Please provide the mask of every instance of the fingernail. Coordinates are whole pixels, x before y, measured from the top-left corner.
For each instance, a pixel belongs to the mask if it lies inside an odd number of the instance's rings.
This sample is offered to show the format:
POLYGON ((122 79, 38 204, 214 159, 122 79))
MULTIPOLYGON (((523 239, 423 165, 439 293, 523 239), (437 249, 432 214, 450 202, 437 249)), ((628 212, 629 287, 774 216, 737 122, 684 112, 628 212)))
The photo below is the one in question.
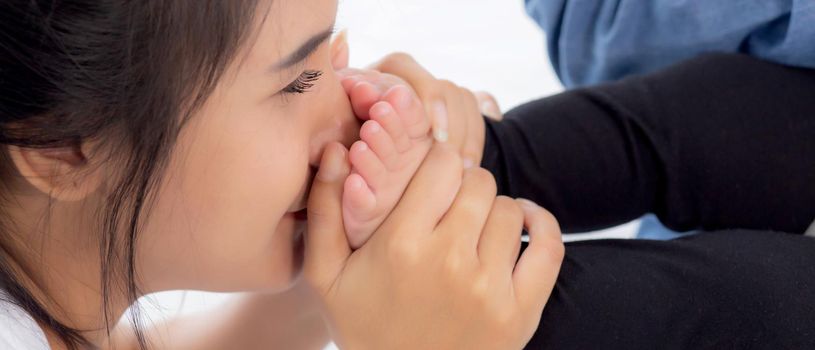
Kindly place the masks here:
POLYGON ((348 64, 349 56, 349 47, 347 39, 347 31, 343 30, 335 36, 331 45, 333 52, 331 59, 332 64, 334 69, 337 70, 347 68, 348 64))
POLYGON ((348 50, 347 45, 347 41, 345 36, 345 32, 340 32, 334 40, 334 45, 340 45, 338 50, 334 52, 332 57, 332 61, 338 59, 340 56, 344 54, 344 52, 348 50))
POLYGON ((348 39, 348 29, 346 28, 341 30, 340 30, 334 38, 335 42, 343 44, 347 43, 348 39))
POLYGON ((481 113, 486 116, 490 117, 493 119, 498 119, 501 114, 501 112, 499 108, 491 101, 487 100, 482 102, 481 107, 481 113))
POLYGON ((449 137, 448 130, 448 120, 447 109, 445 103, 440 101, 437 101, 432 103, 433 121, 433 131, 434 139, 438 142, 447 142, 449 137))
POLYGON ((444 143, 448 141, 449 137, 448 133, 444 130, 434 130, 433 134, 434 138, 437 142, 444 143))
POLYGON ((518 200, 523 208, 523 209, 528 210, 534 210, 540 208, 537 204, 529 200, 521 198, 518 198, 518 200))
POLYGON ((462 159, 463 165, 463 166, 466 170, 475 166, 475 162, 470 158, 466 157, 462 159))
POLYGON ((481 105, 481 112, 484 113, 491 113, 494 109, 494 104, 491 102, 487 100, 485 101, 483 101, 481 105))
POLYGON ((344 147, 340 150, 331 150, 330 148, 326 148, 325 152, 329 152, 324 157, 320 167, 316 176, 322 181, 327 182, 334 182, 344 175, 346 164, 346 153, 344 147))

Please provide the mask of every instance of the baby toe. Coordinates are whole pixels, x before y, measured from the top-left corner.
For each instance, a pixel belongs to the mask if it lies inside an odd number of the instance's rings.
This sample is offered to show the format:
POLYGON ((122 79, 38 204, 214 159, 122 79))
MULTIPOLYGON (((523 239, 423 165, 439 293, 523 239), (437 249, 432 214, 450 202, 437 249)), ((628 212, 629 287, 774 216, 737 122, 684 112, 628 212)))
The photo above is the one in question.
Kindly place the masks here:
POLYGON ((360 135, 361 139, 367 143, 367 144, 380 160, 384 164, 385 168, 392 171, 398 167, 399 153, 393 140, 390 136, 378 122, 374 120, 369 120, 361 127, 360 135))
POLYGON ((431 124, 422 105, 411 90, 405 86, 398 85, 390 89, 383 95, 382 99, 390 103, 394 108, 396 113, 402 121, 409 137, 413 139, 427 137, 431 128, 431 124))
POLYGON ((404 152, 410 149, 411 145, 411 140, 405 129, 404 123, 398 115, 390 103, 382 101, 384 102, 378 102, 371 108, 370 113, 371 119, 378 122, 392 139, 397 151, 400 152, 404 152))
POLYGON ((386 176, 386 169, 384 165, 377 156, 370 148, 365 141, 357 141, 352 146, 349 152, 349 157, 353 171, 362 176, 374 192, 381 188, 386 176))
POLYGON ((382 95, 381 91, 377 87, 370 83, 365 81, 361 81, 356 83, 351 90, 349 96, 353 110, 357 117, 361 119, 366 120, 370 118, 369 111, 374 104, 381 99, 382 95))

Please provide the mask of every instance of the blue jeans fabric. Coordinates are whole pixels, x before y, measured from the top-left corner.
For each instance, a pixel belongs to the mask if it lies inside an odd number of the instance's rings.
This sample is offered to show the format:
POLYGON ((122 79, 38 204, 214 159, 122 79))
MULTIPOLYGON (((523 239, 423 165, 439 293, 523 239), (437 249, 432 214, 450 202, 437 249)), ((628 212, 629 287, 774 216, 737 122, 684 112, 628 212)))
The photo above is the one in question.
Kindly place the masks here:
POLYGON ((549 55, 556 71, 565 86, 572 87, 614 80, 633 74, 648 73, 706 52, 737 52, 788 65, 815 68, 815 1, 810 0, 567 0, 525 0, 527 11, 546 33, 549 55))

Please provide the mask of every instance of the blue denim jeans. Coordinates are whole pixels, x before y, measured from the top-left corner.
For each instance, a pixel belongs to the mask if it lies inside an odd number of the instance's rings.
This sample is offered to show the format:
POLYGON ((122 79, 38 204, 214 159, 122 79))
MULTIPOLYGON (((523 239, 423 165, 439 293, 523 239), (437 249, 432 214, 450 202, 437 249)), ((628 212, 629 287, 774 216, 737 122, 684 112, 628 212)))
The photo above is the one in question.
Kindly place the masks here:
POLYGON ((640 228, 636 235, 636 239, 668 240, 694 234, 698 231, 680 232, 672 231, 663 225, 655 215, 651 214, 642 217, 640 228))

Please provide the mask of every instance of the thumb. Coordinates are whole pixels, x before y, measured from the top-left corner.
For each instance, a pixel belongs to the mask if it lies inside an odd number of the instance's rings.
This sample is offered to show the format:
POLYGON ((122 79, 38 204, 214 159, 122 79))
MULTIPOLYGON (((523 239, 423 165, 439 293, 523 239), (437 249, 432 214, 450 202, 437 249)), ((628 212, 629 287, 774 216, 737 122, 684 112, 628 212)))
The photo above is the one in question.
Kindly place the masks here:
POLYGON ((341 202, 344 182, 350 172, 350 168, 345 147, 338 143, 328 144, 323 153, 319 169, 313 182, 307 206, 308 226, 305 237, 304 277, 319 291, 324 294, 338 277, 351 253, 343 225, 341 202))
POLYGON ((520 199, 518 201, 524 212, 524 224, 530 237, 530 243, 517 261, 513 274, 516 296, 521 305, 535 314, 538 319, 554 288, 564 258, 565 250, 562 240, 561 230, 557 221, 552 214, 531 201, 520 199))
POLYGON ((350 51, 347 36, 347 30, 342 30, 332 41, 330 46, 331 62, 334 70, 340 70, 346 68, 348 68, 350 59, 350 51))

